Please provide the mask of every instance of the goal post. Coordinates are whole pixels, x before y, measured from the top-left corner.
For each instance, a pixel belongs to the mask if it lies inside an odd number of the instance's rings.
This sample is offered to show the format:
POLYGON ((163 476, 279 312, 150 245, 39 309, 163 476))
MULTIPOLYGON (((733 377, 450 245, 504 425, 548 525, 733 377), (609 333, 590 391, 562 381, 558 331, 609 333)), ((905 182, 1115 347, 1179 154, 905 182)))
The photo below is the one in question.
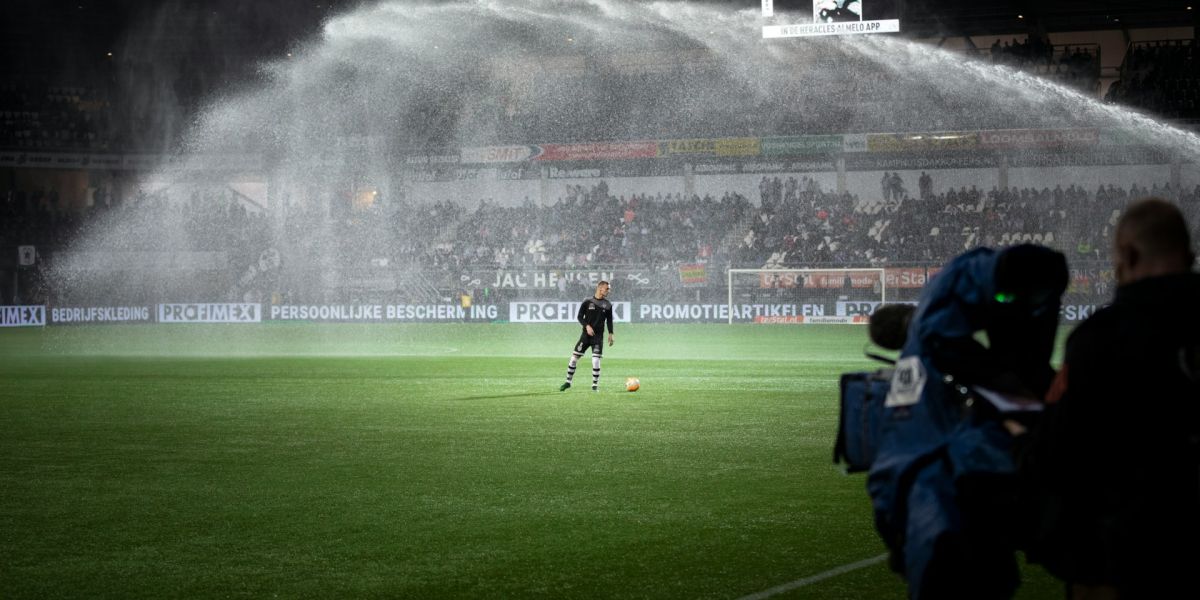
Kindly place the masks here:
POLYGON ((875 308, 887 301, 885 268, 765 268, 761 269, 728 269, 727 274, 727 302, 728 322, 784 323, 865 324, 875 308))

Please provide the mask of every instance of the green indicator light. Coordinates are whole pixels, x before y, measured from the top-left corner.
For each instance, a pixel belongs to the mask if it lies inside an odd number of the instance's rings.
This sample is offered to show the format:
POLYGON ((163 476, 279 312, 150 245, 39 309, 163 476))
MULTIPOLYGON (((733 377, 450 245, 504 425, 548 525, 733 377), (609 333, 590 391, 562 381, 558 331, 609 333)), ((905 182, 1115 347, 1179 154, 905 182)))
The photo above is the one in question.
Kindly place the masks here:
POLYGON ((997 302, 1006 304, 1011 303, 1015 300, 1015 295, 1003 292, 997 292, 994 297, 997 302))

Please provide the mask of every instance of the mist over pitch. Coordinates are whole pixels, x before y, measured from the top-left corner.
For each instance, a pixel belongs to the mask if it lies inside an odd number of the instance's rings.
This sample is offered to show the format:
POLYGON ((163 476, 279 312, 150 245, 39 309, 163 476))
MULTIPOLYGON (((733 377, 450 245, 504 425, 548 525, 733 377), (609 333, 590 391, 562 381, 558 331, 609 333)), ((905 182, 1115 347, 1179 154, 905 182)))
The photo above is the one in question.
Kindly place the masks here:
MULTIPOLYGON (((557 1, 385 2, 329 19, 316 39, 298 41, 288 56, 263 65, 264 84, 222 95, 196 115, 176 166, 144 178, 146 201, 133 203, 117 218, 97 220, 55 270, 57 282, 79 299, 123 295, 125 301, 166 299, 263 300, 266 272, 277 289, 293 291, 295 301, 346 301, 357 294, 336 292, 348 271, 386 259, 390 269, 416 271, 420 256, 459 234, 442 228, 482 201, 508 206, 555 201, 507 191, 489 180, 446 186, 418 185, 395 176, 406 156, 448 153, 460 148, 492 145, 843 133, 1022 128, 1116 128, 1190 158, 1198 153, 1196 136, 1036 77, 891 36, 763 41, 758 11, 674 2, 557 1), (225 252, 226 277, 198 279, 168 268, 131 270, 95 280, 76 261, 89 252, 183 249, 225 252), (203 203, 205 190, 220 185, 210 171, 217 164, 235 181, 247 175, 227 168, 232 156, 261 156, 259 207, 249 206, 248 225, 167 207, 203 203), (361 215, 350 214, 337 190, 366 189, 382 197, 361 215), (369 221, 348 237, 334 224, 345 219, 369 221), (239 230, 218 240, 196 230, 239 230)), ((400 275, 392 296, 422 300, 432 293, 400 275)), ((540 223, 541 228, 565 230, 566 223, 540 223)))

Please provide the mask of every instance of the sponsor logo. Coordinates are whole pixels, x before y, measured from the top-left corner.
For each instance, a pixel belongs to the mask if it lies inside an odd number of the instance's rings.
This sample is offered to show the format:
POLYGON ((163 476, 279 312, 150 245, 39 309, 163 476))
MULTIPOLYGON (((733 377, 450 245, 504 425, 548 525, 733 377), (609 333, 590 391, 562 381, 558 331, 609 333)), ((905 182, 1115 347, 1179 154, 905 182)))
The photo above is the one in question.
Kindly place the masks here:
POLYGON ((15 305, 13 306, 0 306, 0 327, 46 326, 46 307, 41 305, 15 305))
POLYGON ((260 304, 245 303, 197 303, 193 304, 158 304, 158 321, 164 323, 255 323, 261 321, 262 313, 260 304))
POLYGON ((927 281, 926 269, 922 267, 914 268, 889 268, 885 269, 885 281, 887 289, 922 289, 927 281))
POLYGON ((665 141, 661 145, 661 153, 667 155, 698 155, 721 156, 754 156, 760 154, 760 138, 719 138, 717 139, 686 139, 665 141))
POLYGON ((870 316, 881 303, 876 301, 838 301, 836 304, 836 316, 870 316))
MULTIPOLYGON (((550 271, 520 272, 498 271, 483 280, 490 281, 489 287, 500 289, 554 289, 558 287, 560 279, 569 284, 587 283, 593 287, 603 280, 611 282, 615 280, 614 272, 588 271, 570 271, 564 272, 550 271)), ((639 272, 627 274, 626 279, 643 285, 650 283, 649 279, 639 272)))
MULTIPOLYGON (((509 306, 509 321, 516 323, 557 323, 576 322, 579 306, 579 302, 536 301, 529 302, 512 302, 509 306)), ((627 302, 613 302, 612 309, 614 322, 630 322, 631 304, 627 302)))
POLYGON ((770 137, 762 139, 762 155, 783 155, 788 156, 827 153, 842 152, 844 145, 843 135, 819 135, 817 136, 800 136, 770 137))
POLYGON ((503 163, 527 161, 536 158, 541 152, 541 148, 537 146, 512 145, 508 146, 493 146, 462 149, 461 158, 463 163, 503 163))
POLYGON ((546 177, 552 179, 581 178, 598 178, 602 177, 602 170, 598 168, 591 168, 571 169, 552 167, 545 168, 546 177))
POLYGON ((656 158, 659 154, 658 142, 649 141, 643 142, 608 143, 552 144, 541 145, 541 153, 535 158, 539 160, 606 160, 648 158, 656 158))
POLYGON ((1099 130, 1089 129, 1072 129, 1070 130, 1001 130, 980 132, 980 145, 988 147, 1033 147, 1064 145, 1097 144, 1100 140, 1099 130))

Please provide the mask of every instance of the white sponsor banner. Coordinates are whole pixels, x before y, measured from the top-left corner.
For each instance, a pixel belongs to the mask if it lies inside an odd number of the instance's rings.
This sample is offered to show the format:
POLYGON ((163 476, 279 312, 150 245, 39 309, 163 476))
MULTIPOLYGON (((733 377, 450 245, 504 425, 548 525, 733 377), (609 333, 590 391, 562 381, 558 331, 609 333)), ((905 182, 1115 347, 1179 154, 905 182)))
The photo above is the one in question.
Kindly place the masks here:
POLYGON ((728 321, 732 313, 733 321, 749 321, 763 317, 794 317, 802 315, 823 315, 826 307, 816 304, 735 304, 731 306, 727 304, 695 304, 678 303, 674 304, 640 304, 636 311, 638 321, 660 321, 701 322, 705 321, 724 322, 728 321))
MULTIPOLYGON (((515 301, 509 304, 509 321, 516 323, 561 323, 576 322, 577 314, 582 303, 570 301, 566 302, 556 301, 515 301)), ((631 302, 613 302, 613 322, 629 322, 631 313, 631 302)))
POLYGON ((158 304, 158 321, 162 323, 256 323, 262 321, 262 314, 261 305, 256 303, 192 303, 188 304, 158 304))
POLYGON ((511 145, 509 146, 497 146, 465 148, 461 150, 461 162, 466 163, 484 164, 495 163, 506 163, 526 161, 533 159, 540 153, 536 146, 511 145))
POLYGON ((871 315, 881 303, 877 301, 838 301, 836 304, 836 316, 842 316, 871 315))
POLYGON ((55 324, 62 323, 119 322, 136 321, 150 321, 152 317, 151 309, 147 306, 120 306, 116 307, 63 307, 50 309, 50 322, 55 324))
POLYGON ((889 19, 885 20, 820 23, 808 23, 789 25, 763 25, 762 37, 766 39, 775 38, 845 35, 880 33, 892 33, 900 31, 900 23, 898 19, 889 19))
POLYGON ((370 305, 273 305, 269 307, 267 314, 269 320, 334 321, 362 321, 367 322, 390 321, 433 321, 494 320, 498 318, 499 312, 497 305, 477 305, 467 308, 453 304, 439 304, 417 305, 404 304, 386 305, 372 304, 370 305))
POLYGON ((11 306, 0 306, 0 327, 11 327, 42 326, 46 326, 46 307, 42 305, 15 305, 11 306))

